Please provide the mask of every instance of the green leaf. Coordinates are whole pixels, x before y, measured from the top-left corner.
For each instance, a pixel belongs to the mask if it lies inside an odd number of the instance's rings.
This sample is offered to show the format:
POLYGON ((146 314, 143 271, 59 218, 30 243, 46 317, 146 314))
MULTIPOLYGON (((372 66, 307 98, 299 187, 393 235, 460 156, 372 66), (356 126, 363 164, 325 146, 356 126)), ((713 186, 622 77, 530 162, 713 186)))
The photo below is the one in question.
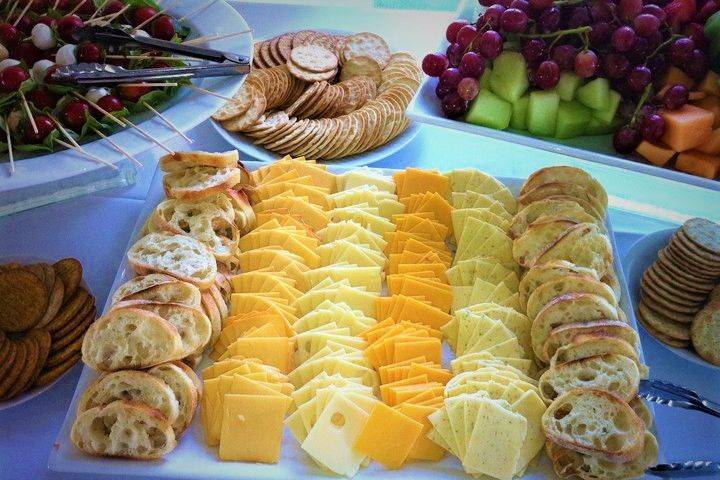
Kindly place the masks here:
POLYGON ((22 82, 20 86, 20 91, 24 92, 25 93, 35 88, 37 84, 34 79, 30 78, 29 79, 22 82))

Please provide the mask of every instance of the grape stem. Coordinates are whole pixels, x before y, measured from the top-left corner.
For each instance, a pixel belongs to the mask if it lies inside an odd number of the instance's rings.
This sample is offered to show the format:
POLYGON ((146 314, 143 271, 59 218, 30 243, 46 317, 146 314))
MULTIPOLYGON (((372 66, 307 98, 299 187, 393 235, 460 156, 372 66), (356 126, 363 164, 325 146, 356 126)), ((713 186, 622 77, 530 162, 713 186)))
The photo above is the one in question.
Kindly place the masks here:
POLYGON ((648 84, 645 88, 642 95, 638 101, 638 102, 631 118, 629 124, 634 124, 637 116, 641 109, 647 101, 649 97, 652 90, 652 84, 648 84))
POLYGON ((670 44, 677 39, 683 37, 683 35, 677 34, 673 34, 669 39, 665 41, 658 45, 654 51, 647 57, 649 59, 653 57, 670 44))
POLYGON ((556 6, 561 7, 559 6, 573 5, 583 3, 586 1, 584 0, 557 0, 553 2, 553 5, 556 6))
POLYGON ((553 32, 541 34, 519 34, 518 36, 522 38, 550 38, 557 37, 559 38, 563 36, 572 34, 576 34, 581 35, 586 34, 593 28, 590 26, 584 26, 582 27, 578 27, 573 29, 561 30, 553 32))

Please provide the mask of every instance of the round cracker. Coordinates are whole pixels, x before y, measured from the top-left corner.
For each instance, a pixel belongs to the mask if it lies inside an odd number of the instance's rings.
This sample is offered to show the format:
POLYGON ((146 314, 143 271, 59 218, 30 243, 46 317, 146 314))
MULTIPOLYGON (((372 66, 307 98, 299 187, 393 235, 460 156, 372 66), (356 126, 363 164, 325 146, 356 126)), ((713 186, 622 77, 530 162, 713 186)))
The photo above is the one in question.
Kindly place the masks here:
POLYGON ((660 341, 672 347, 679 348, 685 348, 690 345, 690 341, 679 340, 672 337, 667 336, 656 330, 650 325, 645 321, 640 313, 637 317, 639 322, 648 333, 660 341))
POLYGON ((707 295, 700 293, 695 293, 679 288, 678 284, 664 282, 662 279, 655 275, 653 269, 649 268, 643 273, 643 280, 661 294, 663 294, 672 299, 681 301, 681 303, 691 305, 699 305, 704 303, 707 295))
POLYGON ((665 268, 672 275, 681 277, 689 282, 705 284, 711 283, 715 283, 713 277, 700 274, 696 272, 689 271, 685 266, 680 264, 672 255, 668 253, 667 249, 664 248, 658 252, 658 258, 657 263, 665 268))
POLYGON ((56 380, 79 361, 81 357, 80 353, 78 353, 57 366, 51 368, 47 368, 37 377, 35 384, 37 386, 43 386, 51 383, 56 380))
POLYGON ((382 81, 382 68, 376 59, 369 56, 357 55, 347 60, 343 65, 340 74, 340 80, 342 81, 359 76, 370 77, 378 86, 382 81))
POLYGON ((262 59, 264 64, 268 67, 273 67, 277 64, 271 54, 270 49, 270 41, 262 41, 260 48, 260 55, 262 59))
POLYGON ((671 297, 659 292, 654 286, 650 285, 643 279, 641 279, 641 290, 644 296, 645 296, 660 308, 656 309, 664 312, 666 310, 676 312, 685 315, 693 315, 700 309, 701 305, 695 304, 688 304, 679 300, 677 297, 671 297))
POLYGON ((261 115, 265 112, 266 106, 266 99, 264 93, 257 89, 253 89, 252 96, 252 103, 249 109, 243 114, 230 120, 222 122, 221 123, 224 128, 229 131, 242 131, 256 124, 261 115))
POLYGON ((709 305, 697 314, 691 325, 691 339, 693 346, 698 354, 705 360, 715 365, 720 365, 720 308, 716 305, 709 305))
POLYGON ((56 275, 50 294, 47 310, 37 325, 37 328, 43 328, 56 316, 63 304, 65 297, 65 289, 61 277, 56 275))
POLYGON ((20 332, 33 327, 41 320, 48 307, 49 294, 42 279, 27 269, 13 269, 0 272, 0 329, 9 332, 20 332))
POLYGON ((25 349, 25 361, 18 377, 10 389, 5 394, 5 399, 13 398, 24 391, 26 387, 30 387, 29 383, 36 371, 39 359, 39 347, 35 336, 28 333, 23 338, 21 341, 24 345, 25 349))
POLYGON ((64 258, 52 265, 55 272, 62 279, 65 291, 65 296, 68 298, 73 295, 80 284, 83 276, 83 268, 81 262, 74 258, 64 258))
POLYGON ((720 263, 720 254, 716 254, 711 252, 699 245, 694 241, 680 228, 674 235, 678 240, 686 245, 691 249, 699 256, 711 264, 716 264, 720 263))
POLYGON ((72 297, 68 298, 54 319, 48 323, 46 329, 52 334, 60 330, 77 315, 77 313, 89 303, 94 301, 88 291, 81 287, 75 293, 72 297))
POLYGON ((720 225, 707 219, 699 218, 694 218, 685 222, 681 228, 681 230, 686 237, 696 245, 707 252, 715 256, 720 256, 720 225))
POLYGON ((720 264, 713 265, 705 261, 686 245, 679 241, 677 237, 673 237, 670 241, 667 247, 669 252, 670 252, 679 260, 687 264, 688 267, 692 269, 717 279, 720 274, 720 264))
POLYGON ((663 263, 656 261, 649 268, 653 273, 655 275, 667 284, 671 284, 675 283, 678 287, 697 293, 701 292, 706 296, 713 288, 713 284, 704 284, 697 282, 688 281, 685 276, 678 275, 668 269, 663 263))
POLYGON ((292 46, 294 35, 293 33, 286 33, 281 35, 279 39, 278 46, 279 52, 285 62, 288 59, 293 46, 292 46))
POLYGON ((286 65, 290 73, 297 78, 306 82, 318 82, 331 80, 337 73, 337 68, 324 72, 311 72, 301 68, 292 61, 292 59, 288 59, 286 65))
POLYGON ((305 41, 317 32, 313 30, 302 30, 297 32, 293 35, 292 46, 294 48, 305 43, 305 41))
POLYGON ((690 326, 687 324, 674 321, 664 316, 659 314, 647 307, 642 298, 638 306, 638 312, 643 318, 652 328, 666 336, 679 340, 686 341, 690 339, 690 326))
POLYGON ((311 43, 307 43, 292 49, 290 55, 290 61, 301 69, 313 72, 325 72, 337 68, 338 64, 337 56, 331 51, 319 45, 311 43))
POLYGON ((0 382, 1 384, 6 375, 8 375, 10 370, 14 364, 14 360, 16 356, 17 351, 16 346, 14 341, 8 338, 7 339, 2 350, 0 350, 0 382))
POLYGON ((73 322, 73 328, 69 329, 61 336, 54 337, 51 347, 51 352, 56 352, 64 348, 65 346, 84 334, 84 333, 95 319, 97 311, 93 304, 91 308, 84 312, 80 312, 77 316, 77 320, 73 322))
POLYGON ((5 400, 7 394, 15 385, 25 367, 27 355, 27 350, 23 341, 14 341, 16 353, 12 363, 5 377, 0 382, 0 400, 5 400))
POLYGON ((35 372, 30 380, 28 387, 32 387, 34 385, 37 378, 43 370, 50 352, 51 344, 52 343, 51 336, 48 331, 36 329, 32 331, 36 336, 39 351, 38 354, 38 364, 35 372))
POLYGON ((391 54, 389 46, 383 38, 375 33, 367 32, 362 32, 348 36, 345 40, 342 52, 343 58, 347 61, 358 56, 367 56, 375 59, 382 69, 388 64, 391 54))
POLYGON ((252 97, 251 93, 247 88, 243 87, 236 94, 231 101, 227 102, 223 107, 212 115, 212 118, 218 121, 225 121, 237 117, 246 113, 252 104, 252 97))

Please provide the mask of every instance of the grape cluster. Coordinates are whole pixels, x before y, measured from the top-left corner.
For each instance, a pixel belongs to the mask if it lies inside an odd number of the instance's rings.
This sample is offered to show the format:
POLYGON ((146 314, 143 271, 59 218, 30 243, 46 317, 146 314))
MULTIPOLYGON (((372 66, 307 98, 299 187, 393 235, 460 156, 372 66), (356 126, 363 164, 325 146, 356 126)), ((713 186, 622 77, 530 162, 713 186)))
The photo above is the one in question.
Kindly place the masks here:
POLYGON ((428 54, 422 62, 423 72, 432 77, 439 77, 436 93, 441 100, 444 114, 452 119, 463 115, 480 89, 480 78, 490 63, 504 50, 519 51, 527 61, 529 82, 534 88, 546 90, 555 88, 563 71, 571 71, 583 78, 606 77, 614 89, 621 93, 628 114, 627 123, 616 132, 613 144, 620 153, 633 150, 641 139, 657 140, 665 127, 656 109, 642 109, 643 105, 657 101, 665 108, 678 109, 688 101, 688 90, 680 84, 660 92, 655 91, 668 68, 674 66, 694 80, 701 80, 708 71, 707 40, 703 35, 703 26, 708 17, 720 9, 720 0, 616 0, 478 0, 484 9, 474 24, 462 19, 455 21, 447 27, 446 38, 449 44, 445 52, 428 54))

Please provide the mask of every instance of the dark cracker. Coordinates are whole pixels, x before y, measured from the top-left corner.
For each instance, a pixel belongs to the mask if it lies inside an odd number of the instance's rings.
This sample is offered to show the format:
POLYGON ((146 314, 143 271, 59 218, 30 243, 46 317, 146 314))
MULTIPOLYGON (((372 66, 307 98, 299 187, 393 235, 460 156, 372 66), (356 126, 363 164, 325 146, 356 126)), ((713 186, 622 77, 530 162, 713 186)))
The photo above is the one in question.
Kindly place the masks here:
POLYGON ((89 328, 90 324, 95 320, 96 314, 96 310, 94 306, 82 315, 78 315, 79 320, 73 329, 69 331, 64 335, 53 340, 51 348, 51 353, 53 354, 61 350, 79 337, 84 336, 85 331, 89 328))
POLYGON ((702 283, 715 283, 715 278, 711 275, 694 270, 671 253, 667 246, 658 252, 658 261, 664 263, 668 268, 670 270, 679 275, 691 278, 696 279, 702 283))
POLYGON ((666 283, 675 283, 680 287, 692 292, 701 293, 705 295, 713 289, 713 285, 700 283, 699 281, 688 281, 687 278, 676 274, 668 269, 668 267, 662 262, 657 261, 649 267, 655 275, 662 279, 666 283))
POLYGON ((15 385, 25 367, 26 363, 27 353, 25 344, 21 341, 15 341, 16 355, 6 376, 0 382, 0 400, 6 399, 6 395, 15 385))
POLYGON ((697 265, 698 268, 714 272, 720 272, 720 263, 714 259, 704 258, 699 252, 699 248, 691 244, 688 240, 684 240, 682 236, 676 235, 670 239, 669 245, 679 252, 685 257, 697 265))
POLYGON ((642 298, 638 306, 638 311, 646 322, 648 324, 655 330, 666 336, 673 338, 677 340, 688 341, 690 340, 690 325, 686 323, 682 323, 674 321, 662 315, 658 314, 651 309, 647 307, 642 298))
POLYGON ((66 258, 60 260, 53 265, 56 274, 60 276, 63 282, 66 297, 68 298, 73 295, 80 284, 82 280, 83 272, 83 267, 79 260, 72 258, 66 258))
POLYGON ((79 353, 71 357, 64 362, 54 367, 45 369, 38 377, 35 383, 36 386, 43 386, 53 382, 68 370, 74 366, 81 358, 81 354, 79 353))
POLYGON ((638 309, 638 313, 637 317, 640 324, 645 328, 647 332, 660 341, 672 347, 679 348, 687 348, 690 344, 690 342, 676 339, 663 334, 655 329, 650 325, 645 320, 642 315, 638 309))
POLYGON ((680 288, 678 284, 673 282, 666 282, 655 274, 653 268, 648 268, 643 274, 643 280, 662 294, 666 294, 668 297, 682 299, 683 302, 687 301, 691 304, 702 304, 705 302, 707 294, 687 290, 680 288))
POLYGON ((720 256, 720 225, 707 219, 699 218, 694 218, 685 222, 681 228, 681 230, 693 243, 712 255, 720 256))
POLYGON ((687 246, 692 250, 700 257, 707 261, 708 263, 716 265, 720 263, 720 254, 716 254, 704 249, 701 245, 699 245, 692 240, 681 228, 675 233, 674 237, 679 241, 687 246))
POLYGON ((13 269, 0 272, 0 328, 8 332, 19 332, 29 329, 36 325, 46 312, 49 298, 49 293, 42 279, 28 269, 13 269))
POLYGON ((58 313, 58 315, 47 325, 47 329, 51 334, 60 330, 70 321, 74 318, 81 309, 87 305, 88 301, 93 302, 92 296, 83 288, 79 288, 72 297, 67 300, 58 313))
POLYGON ((656 311, 666 311, 664 309, 686 315, 693 315, 700 310, 701 305, 697 304, 688 305, 677 300, 677 298, 670 298, 660 293, 657 289, 650 285, 642 279, 641 282, 641 290, 643 294, 657 306, 656 311))
POLYGON ((34 335, 28 332, 21 340, 25 347, 26 353, 24 365, 18 377, 13 385, 5 394, 5 399, 13 398, 25 390, 36 371, 39 358, 39 349, 38 344, 34 335))
POLYGON ((38 364, 36 370, 31 378, 28 386, 32 387, 43 370, 47 361, 49 355, 52 342, 49 332, 42 330, 32 330, 35 332, 39 350, 38 357, 38 364))
POLYGON ((8 338, 4 345, 2 350, 0 350, 0 384, 2 381, 9 372, 14 362, 16 356, 17 350, 14 342, 8 338))

